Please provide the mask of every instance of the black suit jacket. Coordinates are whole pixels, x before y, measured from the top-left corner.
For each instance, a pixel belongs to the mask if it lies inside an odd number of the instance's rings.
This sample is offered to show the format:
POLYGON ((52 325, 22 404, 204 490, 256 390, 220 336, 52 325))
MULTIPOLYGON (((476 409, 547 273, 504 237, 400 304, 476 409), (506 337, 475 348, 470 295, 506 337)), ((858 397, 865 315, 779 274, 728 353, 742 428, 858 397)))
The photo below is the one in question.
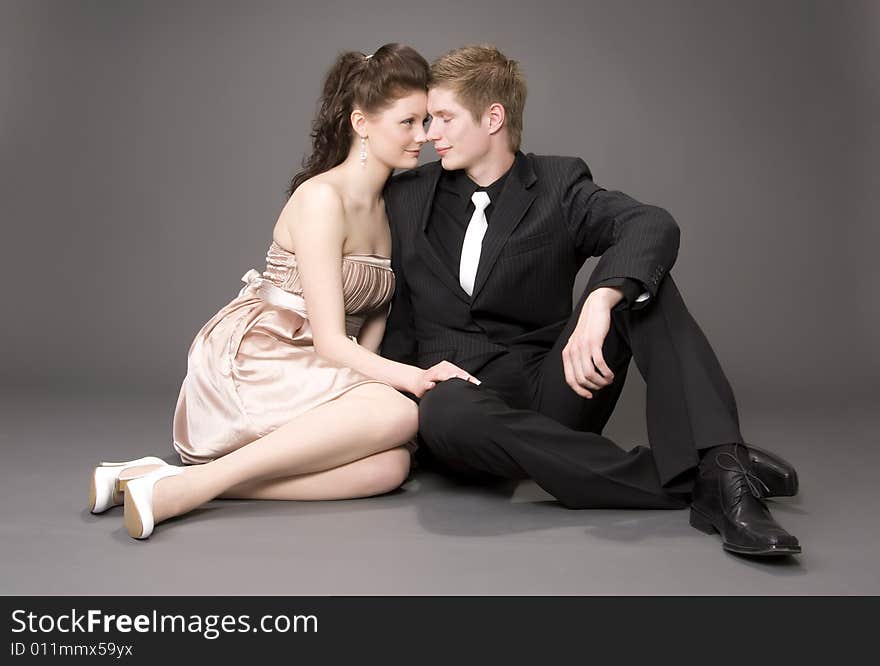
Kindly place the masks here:
POLYGON ((385 201, 392 233, 392 263, 397 285, 380 353, 389 358, 425 368, 446 359, 473 373, 489 360, 512 349, 547 351, 553 345, 572 312, 572 290, 577 273, 588 256, 602 256, 588 282, 587 291, 608 278, 629 278, 640 282, 653 298, 662 278, 676 260, 679 244, 679 227, 664 209, 641 203, 620 192, 607 191, 595 184, 586 163, 578 158, 517 154, 484 239, 472 297, 467 295, 427 239, 425 232, 442 166, 437 161, 393 177, 386 186, 385 201))

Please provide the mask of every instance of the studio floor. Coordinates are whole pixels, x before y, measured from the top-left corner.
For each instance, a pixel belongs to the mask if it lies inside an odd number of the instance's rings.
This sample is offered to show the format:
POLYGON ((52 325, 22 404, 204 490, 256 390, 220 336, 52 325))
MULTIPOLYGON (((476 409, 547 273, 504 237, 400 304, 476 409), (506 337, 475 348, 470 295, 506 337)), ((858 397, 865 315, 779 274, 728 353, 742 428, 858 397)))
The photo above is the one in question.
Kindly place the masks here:
MULTIPOLYGON (((707 536, 688 526, 688 511, 566 510, 531 482, 486 488, 463 485, 420 470, 399 491, 371 499, 307 503, 219 500, 181 518, 162 523, 148 541, 133 541, 124 529, 121 507, 95 517, 86 508, 89 473, 99 460, 124 460, 152 453, 176 463, 169 439, 174 393, 56 391, 48 393, 26 391, 0 397, 0 444, 3 454, 0 512, 0 593, 7 595, 846 595, 880 593, 880 535, 876 513, 880 491, 880 419, 865 402, 834 408, 783 407, 759 400, 740 406, 745 437, 788 458, 800 471, 800 496, 770 502, 775 516, 784 527, 799 537, 805 552, 797 558, 765 560, 746 559, 722 552, 719 538, 707 536)), ((637 418, 616 415, 606 431, 626 448, 646 442, 637 418)))

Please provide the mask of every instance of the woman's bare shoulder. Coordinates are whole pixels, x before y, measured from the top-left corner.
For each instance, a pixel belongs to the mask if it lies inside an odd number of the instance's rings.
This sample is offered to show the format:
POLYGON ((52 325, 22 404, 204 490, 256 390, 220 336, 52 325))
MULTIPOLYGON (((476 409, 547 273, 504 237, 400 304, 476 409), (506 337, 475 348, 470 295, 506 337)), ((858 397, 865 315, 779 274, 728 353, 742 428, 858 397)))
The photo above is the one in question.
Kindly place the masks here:
POLYGON ((342 191, 338 185, 324 174, 320 174, 302 183, 291 195, 285 208, 312 210, 328 208, 328 213, 344 212, 342 191))
POLYGON ((337 235, 345 231, 345 213, 341 191, 332 181, 316 176, 300 185, 292 194, 282 210, 276 225, 275 236, 277 241, 279 235, 291 240, 299 233, 305 231, 337 235))

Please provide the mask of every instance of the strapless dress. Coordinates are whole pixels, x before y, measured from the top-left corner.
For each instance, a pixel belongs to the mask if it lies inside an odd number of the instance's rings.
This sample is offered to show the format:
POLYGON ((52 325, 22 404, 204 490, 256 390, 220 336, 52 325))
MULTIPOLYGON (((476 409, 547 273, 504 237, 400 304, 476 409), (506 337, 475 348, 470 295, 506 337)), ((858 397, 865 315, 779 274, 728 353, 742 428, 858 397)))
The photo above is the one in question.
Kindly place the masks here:
MULTIPOLYGON (((351 368, 338 365, 316 354, 295 255, 273 241, 267 252, 266 269, 261 273, 252 269, 241 278, 245 285, 237 296, 212 317, 196 335, 187 355, 187 372, 181 387, 173 419, 173 446, 185 464, 204 463, 224 455, 267 434, 301 414, 338 397, 357 386, 376 381, 351 368)), ((372 255, 344 255, 342 262, 343 289, 347 336, 355 340, 366 318, 381 308, 387 311, 395 286, 389 259, 372 255)))

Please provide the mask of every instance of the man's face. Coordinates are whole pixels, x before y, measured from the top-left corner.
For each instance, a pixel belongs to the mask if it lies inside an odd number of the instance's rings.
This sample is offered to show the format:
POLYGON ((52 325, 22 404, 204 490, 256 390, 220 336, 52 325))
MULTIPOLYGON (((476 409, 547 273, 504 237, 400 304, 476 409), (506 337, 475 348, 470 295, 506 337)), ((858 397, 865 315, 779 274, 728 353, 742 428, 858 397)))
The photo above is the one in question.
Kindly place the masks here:
POLYGON ((475 122, 471 112, 458 102, 452 89, 440 86, 431 88, 428 94, 428 112, 432 119, 428 129, 427 140, 433 142, 436 152, 440 155, 443 168, 447 170, 468 169, 472 168, 486 156, 490 147, 490 136, 485 114, 481 117, 481 122, 475 122))

